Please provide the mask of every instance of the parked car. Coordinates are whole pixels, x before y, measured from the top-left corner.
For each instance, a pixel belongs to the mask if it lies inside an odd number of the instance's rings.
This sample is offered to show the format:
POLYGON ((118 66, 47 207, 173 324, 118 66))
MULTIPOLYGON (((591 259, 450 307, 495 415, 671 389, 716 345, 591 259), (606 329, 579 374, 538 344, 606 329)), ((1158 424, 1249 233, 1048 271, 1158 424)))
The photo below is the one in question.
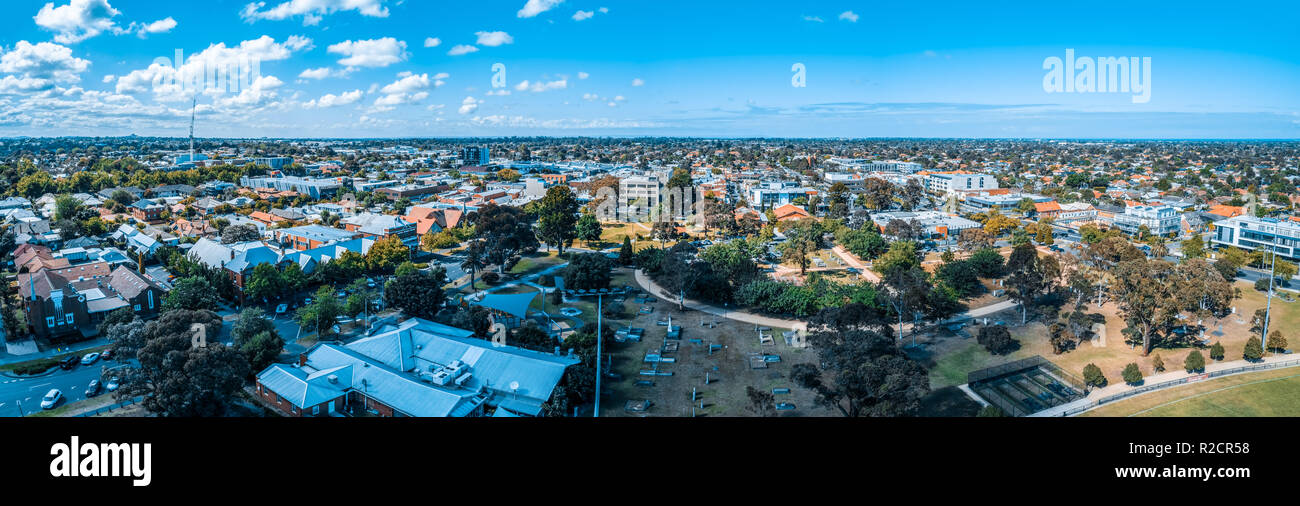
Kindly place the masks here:
POLYGON ((41 408, 46 410, 54 408, 63 398, 61 391, 58 389, 51 389, 42 399, 40 404, 41 408))
POLYGON ((80 358, 74 355, 70 355, 62 359, 59 363, 59 367, 65 370, 69 370, 75 367, 80 360, 80 358))
POLYGON ((87 398, 92 397, 96 395, 100 392, 101 386, 101 382, 97 379, 92 379, 88 385, 85 391, 85 395, 87 398))
POLYGON ((104 360, 111 360, 112 355, 112 351, 111 349, 107 349, 101 353, 101 357, 100 358, 104 360))
POLYGON ((119 386, 119 381, 117 377, 111 377, 104 383, 104 388, 108 391, 115 391, 119 386))
POLYGON ((288 308, 287 304, 282 303, 277 306, 275 310, 276 314, 284 314, 287 310, 288 308))
POLYGON ((81 359, 81 365, 90 365, 96 362, 100 357, 100 353, 95 352, 84 355, 81 359))

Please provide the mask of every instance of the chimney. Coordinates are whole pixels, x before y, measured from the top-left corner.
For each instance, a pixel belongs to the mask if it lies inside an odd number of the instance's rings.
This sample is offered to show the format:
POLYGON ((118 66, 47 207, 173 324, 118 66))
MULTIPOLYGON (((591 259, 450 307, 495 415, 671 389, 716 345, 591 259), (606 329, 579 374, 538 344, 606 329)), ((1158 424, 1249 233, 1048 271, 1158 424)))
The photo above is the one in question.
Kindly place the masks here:
POLYGON ((301 353, 298 358, 298 364, 301 368, 301 366, 305 366, 307 362, 307 357, 306 353, 301 353))

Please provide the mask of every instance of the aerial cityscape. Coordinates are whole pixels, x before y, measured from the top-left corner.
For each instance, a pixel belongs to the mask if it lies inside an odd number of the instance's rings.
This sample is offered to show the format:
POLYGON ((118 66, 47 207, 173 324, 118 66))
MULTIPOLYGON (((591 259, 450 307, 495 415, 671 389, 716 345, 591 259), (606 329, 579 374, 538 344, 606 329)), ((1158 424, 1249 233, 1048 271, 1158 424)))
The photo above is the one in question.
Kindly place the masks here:
POLYGON ((81 418, 446 417, 1300 417, 1300 281, 1300 102, 1295 5, 1277 5, 1288 17, 1234 12, 1149 24, 1140 35, 1106 19, 1034 26, 1018 13, 969 25, 972 6, 954 5, 941 14, 920 6, 662 4, 628 5, 540 0, 450 4, 372 0, 171 3, 118 0, 40 0, 5 4, 17 27, 0 37, 0 342, 0 416, 81 418), (1203 37, 1211 23, 1262 24, 1232 40, 1203 37), (909 39, 895 21, 920 15, 933 21, 909 39))

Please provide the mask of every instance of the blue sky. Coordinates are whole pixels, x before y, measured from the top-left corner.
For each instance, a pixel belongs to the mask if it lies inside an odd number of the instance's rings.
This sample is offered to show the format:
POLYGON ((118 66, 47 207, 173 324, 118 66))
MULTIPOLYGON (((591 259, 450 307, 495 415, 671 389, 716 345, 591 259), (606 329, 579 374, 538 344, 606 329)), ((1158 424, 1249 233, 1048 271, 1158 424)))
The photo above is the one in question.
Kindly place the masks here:
POLYGON ((577 135, 897 137, 1300 138, 1300 7, 1294 2, 1170 2, 1001 3, 995 8, 972 2, 661 2, 524 0, 459 2, 423 0, 292 0, 173 2, 134 0, 9 0, 1 7, 9 29, 0 36, 0 135, 187 135, 191 100, 198 100, 198 136, 339 137, 577 135), (1045 58, 1065 58, 1068 48, 1078 57, 1150 57, 1150 101, 1135 103, 1132 93, 1050 93, 1043 87, 1045 58), (167 86, 177 70, 154 59, 171 59, 178 49, 186 55, 182 75, 207 64, 259 60, 259 78, 234 91, 167 86), (504 65, 504 88, 493 88, 494 64, 504 65), (792 86, 794 64, 802 64, 805 87, 792 86))

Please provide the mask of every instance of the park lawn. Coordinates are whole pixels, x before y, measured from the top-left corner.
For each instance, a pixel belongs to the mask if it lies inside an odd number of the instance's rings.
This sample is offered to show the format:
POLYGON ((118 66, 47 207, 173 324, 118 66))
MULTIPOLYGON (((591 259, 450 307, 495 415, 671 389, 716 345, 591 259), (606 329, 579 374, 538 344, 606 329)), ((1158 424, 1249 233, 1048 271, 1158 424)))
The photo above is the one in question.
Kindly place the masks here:
MULTIPOLYGON (((1269 329, 1281 329, 1291 343, 1293 348, 1300 343, 1300 333, 1293 333, 1296 329, 1300 329, 1300 309, 1297 302, 1288 302, 1276 297, 1273 300, 1269 329)), ((1238 280, 1234 285, 1241 290, 1242 297, 1233 303, 1238 307, 1238 314, 1248 322, 1256 309, 1264 308, 1267 303, 1267 297, 1265 293, 1254 289, 1253 284, 1238 280)))
POLYGON ((1200 417, 1217 416, 1249 417, 1268 416, 1300 417, 1300 396, 1295 395, 1300 389, 1300 369, 1291 367, 1267 371, 1235 375, 1153 392, 1105 405, 1084 413, 1079 416, 1100 417, 1143 416, 1159 417, 1194 416, 1200 417))
POLYGON ((559 257, 556 251, 554 250, 547 252, 541 252, 521 258, 507 273, 519 276, 526 276, 566 262, 564 258, 559 257))

